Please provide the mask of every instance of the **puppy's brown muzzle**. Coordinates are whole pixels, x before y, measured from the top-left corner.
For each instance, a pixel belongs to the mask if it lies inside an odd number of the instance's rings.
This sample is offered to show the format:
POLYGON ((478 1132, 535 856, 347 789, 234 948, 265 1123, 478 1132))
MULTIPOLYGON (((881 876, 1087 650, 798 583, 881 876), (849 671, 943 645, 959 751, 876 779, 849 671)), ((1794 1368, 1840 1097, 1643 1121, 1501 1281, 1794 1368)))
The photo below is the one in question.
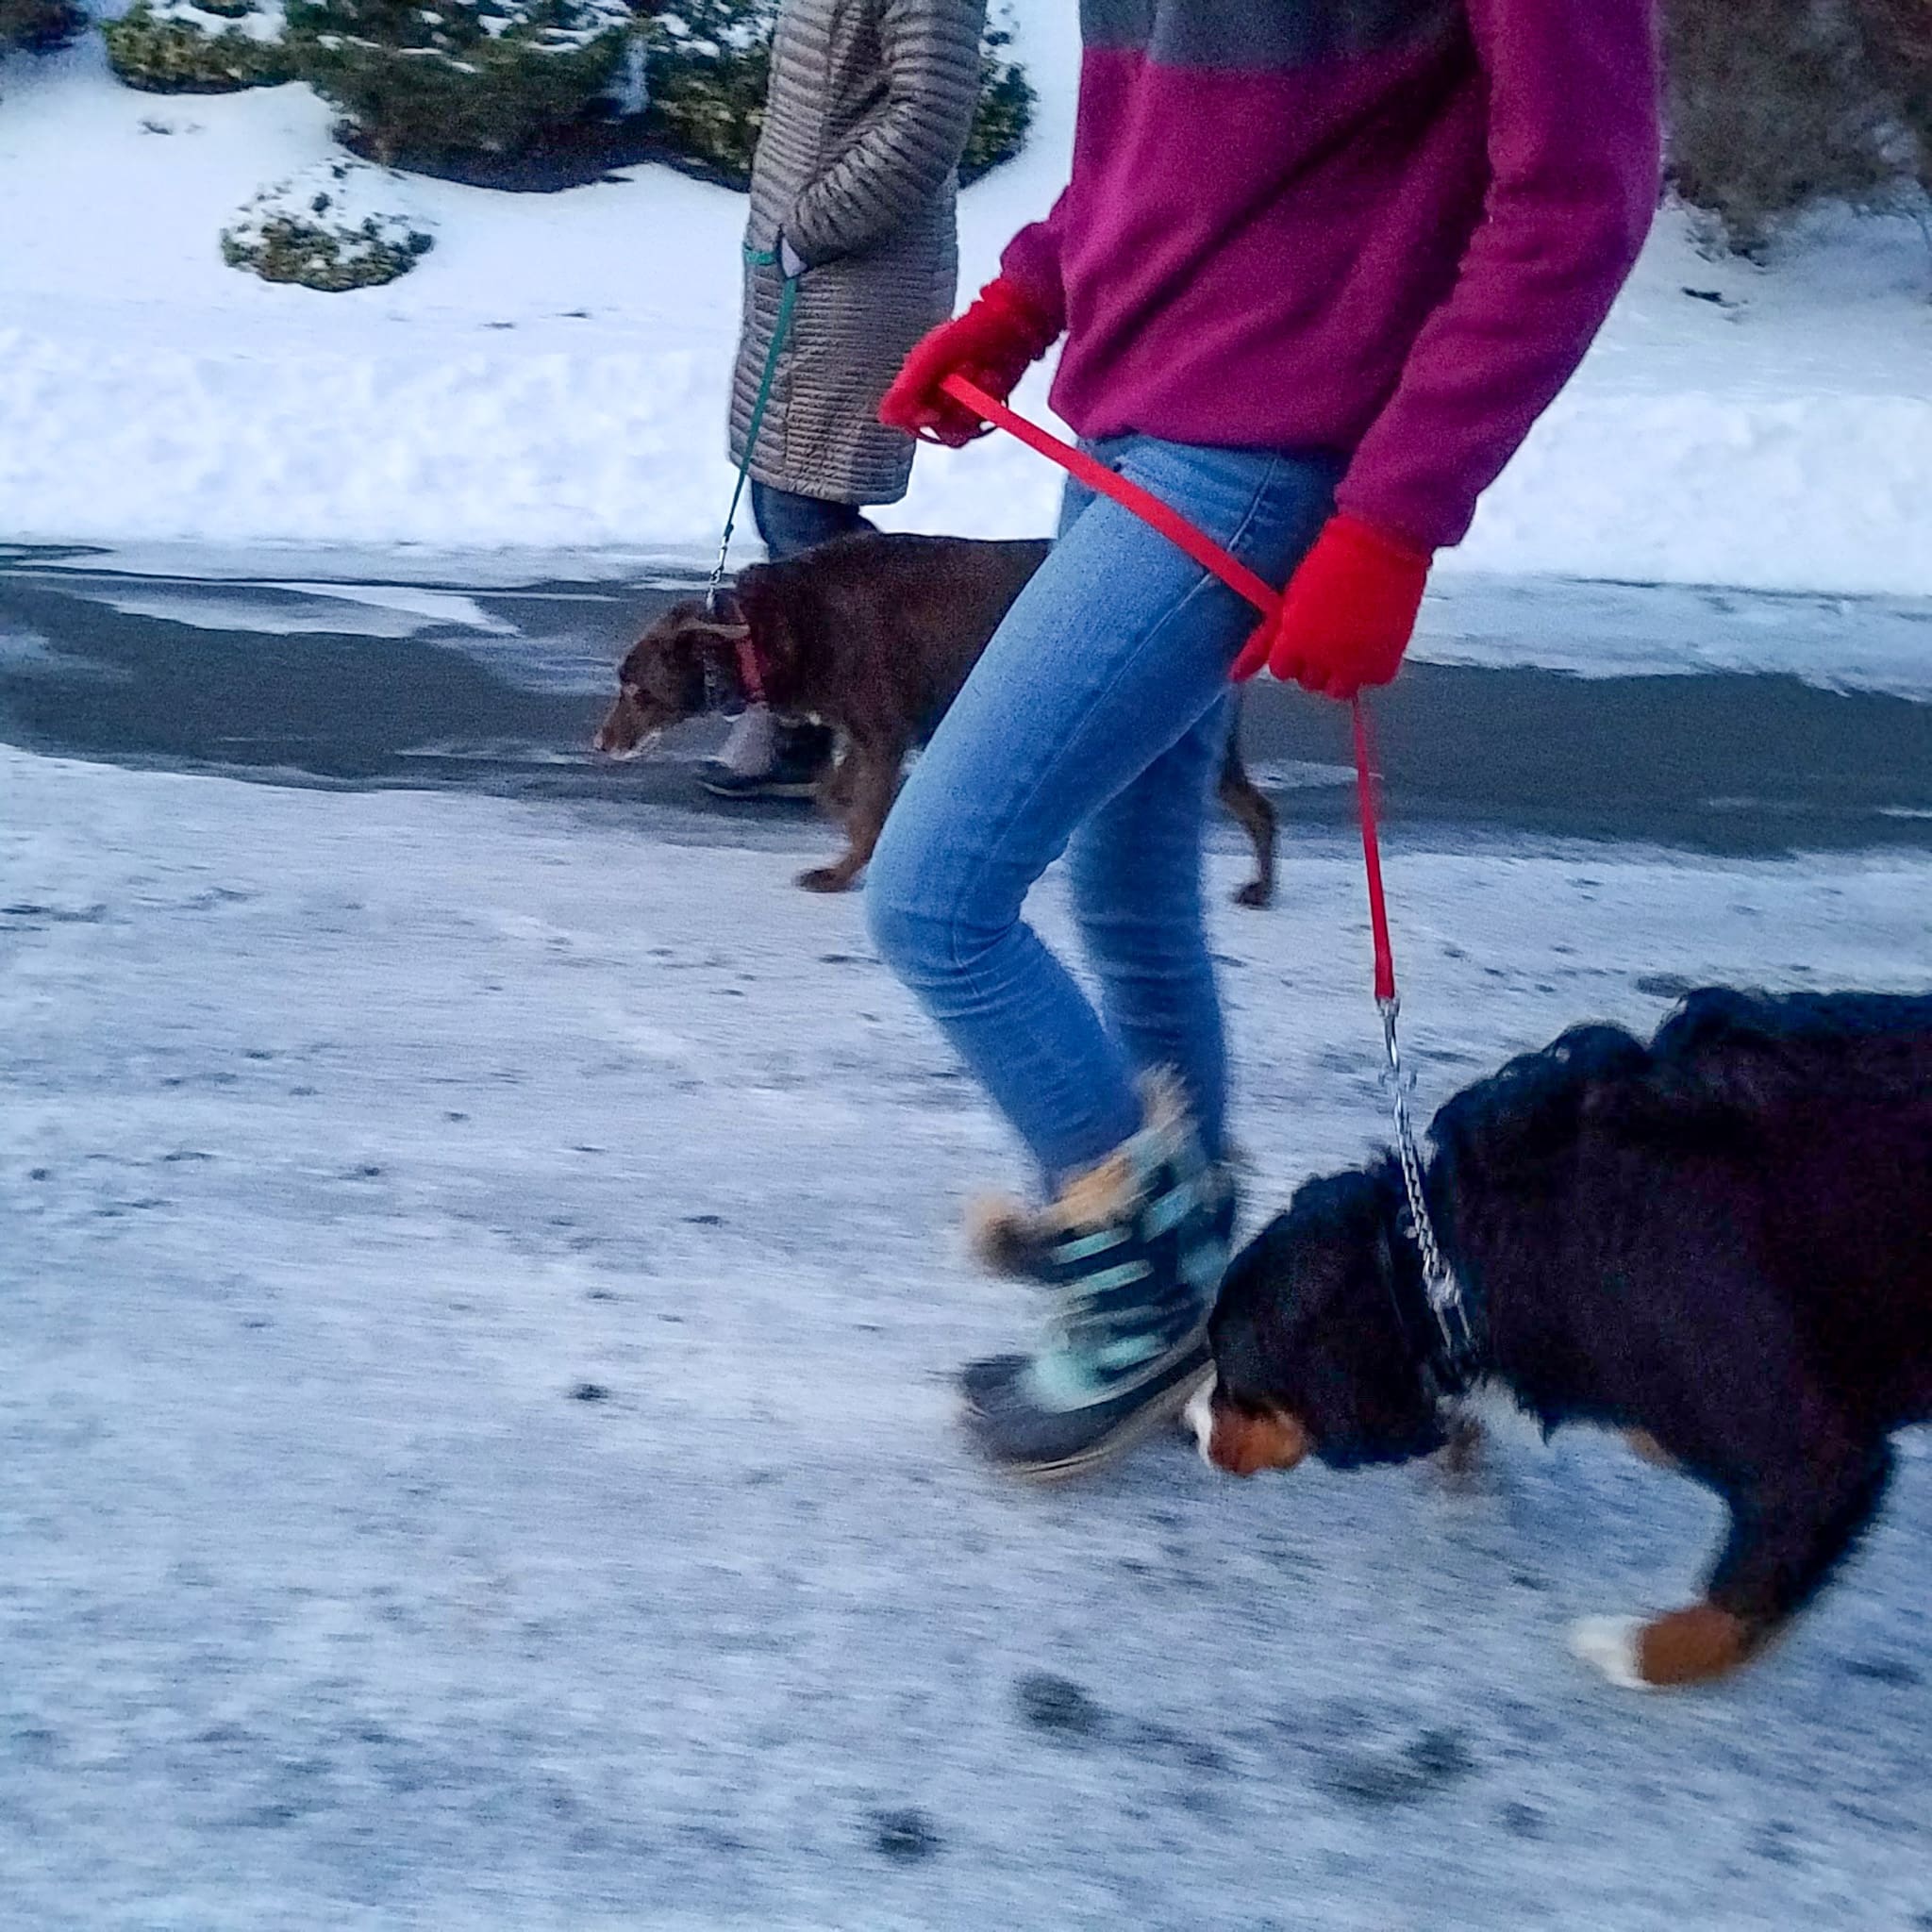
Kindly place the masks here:
POLYGON ((1187 1418, 1194 1432, 1205 1460, 1224 1473, 1245 1477, 1269 1470, 1293 1469, 1308 1454, 1313 1444, 1305 1424, 1284 1411, 1241 1409, 1222 1397, 1217 1385, 1210 1383, 1197 1393, 1188 1406, 1187 1418))
POLYGON ((602 755, 623 758, 635 754, 641 747, 646 735, 643 718, 635 703, 627 695, 620 694, 594 733, 592 740, 592 749, 602 755))

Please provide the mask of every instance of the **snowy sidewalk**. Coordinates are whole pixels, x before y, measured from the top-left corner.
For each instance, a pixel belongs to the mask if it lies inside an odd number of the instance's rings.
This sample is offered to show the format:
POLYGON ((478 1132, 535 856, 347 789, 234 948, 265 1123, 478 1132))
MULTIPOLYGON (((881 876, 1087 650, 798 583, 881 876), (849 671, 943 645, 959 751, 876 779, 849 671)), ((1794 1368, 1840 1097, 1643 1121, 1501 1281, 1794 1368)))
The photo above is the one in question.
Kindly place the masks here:
MULTIPOLYGON (((1507 1440, 1484 1493, 1450 1500, 1416 1472, 1225 1484, 1172 1443, 1093 1487, 1045 1497, 1000 1487, 965 1460, 947 1423, 946 1372, 1023 1332, 1023 1297, 967 1271, 948 1230, 965 1195, 1010 1171, 1004 1137, 866 948, 858 906, 791 890, 802 852, 654 842, 620 812, 443 794, 296 791, 56 762, 0 749, 0 1853, 8 1924, 38 1928, 548 1927, 1481 1928, 1932 1925, 1932 1624, 1924 1599, 1932 1469, 1916 1441, 1884 1524, 1816 1616, 1768 1665, 1722 1694, 1635 1701, 1583 1676, 1560 1646, 1571 1615, 1671 1602, 1703 1560, 1716 1513, 1698 1493, 1588 1434, 1507 1440)), ((1685 982, 1924 987, 1932 862, 1907 858, 1733 866, 1594 847, 1415 858, 1391 826, 1390 876, 1425 1101, 1578 1018, 1652 1024, 1685 982)), ((1358 876, 1344 841, 1291 845, 1277 912, 1221 918, 1257 1207, 1380 1132, 1358 876)))

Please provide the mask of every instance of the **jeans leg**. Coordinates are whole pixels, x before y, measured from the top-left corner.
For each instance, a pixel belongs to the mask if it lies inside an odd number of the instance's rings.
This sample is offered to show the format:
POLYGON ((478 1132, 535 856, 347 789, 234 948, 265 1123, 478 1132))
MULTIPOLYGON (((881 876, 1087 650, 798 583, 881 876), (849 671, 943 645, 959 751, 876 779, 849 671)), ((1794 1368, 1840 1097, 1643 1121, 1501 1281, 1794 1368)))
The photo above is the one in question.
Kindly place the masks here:
POLYGON ((1234 713, 1233 699, 1224 697, 1174 746, 1082 824, 1068 849, 1068 870, 1081 938, 1101 982, 1107 1028, 1137 1075, 1167 1069, 1178 1078, 1210 1160, 1222 1158, 1228 1074, 1220 997, 1206 928, 1203 877, 1205 831, 1234 713))
MULTIPOLYGON (((1129 1052, 1021 916, 1027 891, 1086 820, 1121 796, 1224 706, 1228 668, 1254 624, 1247 605, 1128 512, 1103 499, 1084 506, 1008 617, 908 781, 873 861, 867 902, 875 943, 977 1074, 1053 1182, 1098 1161, 1134 1132, 1141 1119, 1129 1052)), ((1283 581, 1327 511, 1337 466, 1327 459, 1188 449, 1137 439, 1120 453, 1120 466, 1274 581, 1283 581)), ((1176 889, 1173 866, 1152 917, 1197 929, 1200 916, 1198 868, 1191 895, 1176 889)), ((1195 814, 1206 817, 1205 782, 1195 814)))
POLYGON ((774 488, 753 479, 749 487, 754 521, 770 557, 779 560, 840 536, 875 528, 859 507, 774 488))

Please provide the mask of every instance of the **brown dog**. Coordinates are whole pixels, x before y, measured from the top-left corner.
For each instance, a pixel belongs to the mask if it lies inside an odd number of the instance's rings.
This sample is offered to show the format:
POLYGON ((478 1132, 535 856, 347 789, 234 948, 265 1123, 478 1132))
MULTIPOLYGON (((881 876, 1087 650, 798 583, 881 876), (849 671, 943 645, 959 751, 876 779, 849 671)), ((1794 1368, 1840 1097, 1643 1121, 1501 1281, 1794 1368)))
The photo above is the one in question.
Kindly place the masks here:
MULTIPOLYGON (((791 558, 746 569, 712 615, 700 599, 682 602, 662 614, 629 651, 619 671, 620 692, 592 740, 597 752, 626 758, 645 748, 669 726, 759 692, 782 715, 816 717, 839 732, 841 756, 820 794, 824 809, 844 819, 849 847, 836 862, 805 872, 798 884, 826 893, 848 889, 868 863, 889 812, 906 755, 935 729, 1008 608, 1048 553, 1045 541, 990 541, 897 534, 863 533, 839 539, 791 558)), ((1220 780, 1219 796, 1256 844, 1257 874, 1236 894, 1243 906, 1265 907, 1273 893, 1276 827, 1275 812, 1241 765, 1237 732, 1231 736, 1220 780)))

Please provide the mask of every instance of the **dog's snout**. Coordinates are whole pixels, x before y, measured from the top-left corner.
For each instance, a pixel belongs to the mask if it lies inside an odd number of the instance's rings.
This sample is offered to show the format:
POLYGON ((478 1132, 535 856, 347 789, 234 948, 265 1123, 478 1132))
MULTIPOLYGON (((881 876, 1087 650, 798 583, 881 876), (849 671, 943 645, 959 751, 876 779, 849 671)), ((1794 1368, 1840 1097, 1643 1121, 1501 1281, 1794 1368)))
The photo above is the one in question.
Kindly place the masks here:
POLYGON ((1267 1470, 1289 1470, 1300 1463, 1314 1446, 1304 1424, 1283 1410, 1269 1409, 1254 1412, 1215 1399, 1218 1385, 1210 1380, 1190 1403, 1186 1413, 1207 1462, 1225 1474, 1246 1477, 1267 1470))
POLYGON ((592 749, 599 754, 615 757, 627 757, 639 749, 642 740, 641 723, 635 707, 627 697, 620 696, 605 716, 592 736, 592 749))

